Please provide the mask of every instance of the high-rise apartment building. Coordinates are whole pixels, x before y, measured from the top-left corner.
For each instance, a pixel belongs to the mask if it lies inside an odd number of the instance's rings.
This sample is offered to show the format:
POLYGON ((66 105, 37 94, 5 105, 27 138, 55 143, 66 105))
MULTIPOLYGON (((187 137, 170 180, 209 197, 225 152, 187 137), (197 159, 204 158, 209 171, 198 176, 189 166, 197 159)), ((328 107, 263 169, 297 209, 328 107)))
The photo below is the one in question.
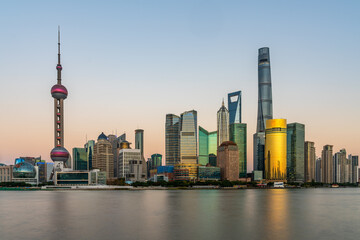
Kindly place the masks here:
POLYGON ((306 141, 304 147, 304 172, 305 182, 309 182, 316 181, 316 162, 315 164, 316 158, 316 154, 315 149, 314 142, 306 141))
POLYGON ((114 161, 113 157, 112 146, 107 137, 103 132, 99 136, 97 141, 94 147, 93 156, 93 161, 92 165, 94 169, 98 169, 102 172, 106 172, 106 179, 109 179, 114 178, 114 161))
POLYGON ((229 141, 229 112, 226 108, 223 100, 221 108, 218 110, 217 115, 217 146, 219 146, 224 142, 229 141))
POLYGON ((349 160, 351 165, 350 182, 351 183, 357 183, 358 181, 359 176, 358 175, 359 158, 358 156, 354 156, 350 154, 348 157, 349 160))
POLYGON ((323 148, 322 152, 321 163, 321 182, 330 184, 333 183, 333 146, 331 145, 325 145, 323 148))
POLYGON ((287 130, 286 119, 270 119, 266 121, 265 151, 265 179, 270 180, 286 180, 287 174, 287 130))
POLYGON ((315 171, 316 171, 315 176, 315 181, 319 183, 320 183, 322 179, 321 174, 321 158, 317 158, 316 162, 315 160, 316 164, 315 171))
POLYGON ((305 140, 305 125, 298 123, 291 123, 287 125, 287 177, 288 181, 293 182, 305 182, 304 170, 305 164, 304 160, 305 140))
POLYGON ((73 170, 89 170, 89 164, 87 160, 87 153, 85 148, 73 148, 73 164, 74 162, 73 170))
POLYGON ((235 181, 239 179, 239 156, 237 144, 231 141, 226 141, 221 144, 218 148, 217 161, 217 165, 220 169, 221 175, 221 179, 224 180, 235 181))
POLYGON ((241 91, 236 91, 238 92, 233 92, 228 94, 228 102, 229 120, 229 124, 237 123, 241 123, 241 116, 242 118, 241 111, 241 91))
POLYGON ((187 164, 197 164, 198 160, 197 159, 197 112, 194 110, 190 110, 192 111, 187 111, 181 114, 180 119, 180 163, 187 164))
POLYGON ((264 163, 265 161, 265 133, 266 121, 273 118, 272 97, 271 80, 270 61, 270 57, 269 48, 265 47, 259 49, 258 62, 258 107, 257 126, 257 130, 253 137, 254 161, 254 170, 264 171, 265 167, 264 163))
POLYGON ((173 114, 167 114, 166 116, 165 131, 165 155, 166 165, 174 165, 180 163, 180 117, 173 114))
POLYGON ((230 141, 231 141, 237 144, 239 156, 238 154, 239 176, 239 177, 244 178, 246 177, 247 173, 247 124, 241 123, 233 123, 229 125, 230 141))

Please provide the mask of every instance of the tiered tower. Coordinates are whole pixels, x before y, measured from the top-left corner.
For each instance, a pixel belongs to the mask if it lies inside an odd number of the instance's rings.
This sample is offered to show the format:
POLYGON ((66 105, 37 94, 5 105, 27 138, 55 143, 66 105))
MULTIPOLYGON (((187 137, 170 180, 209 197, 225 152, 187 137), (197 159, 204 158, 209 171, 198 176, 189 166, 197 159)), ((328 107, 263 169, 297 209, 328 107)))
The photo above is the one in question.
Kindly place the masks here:
POLYGON ((57 71, 57 84, 51 88, 51 94, 54 99, 54 147, 51 152, 51 158, 54 162, 54 172, 63 170, 64 164, 68 159, 70 155, 68 151, 64 147, 64 114, 63 105, 64 101, 67 97, 68 93, 67 89, 61 83, 61 74, 62 68, 60 60, 60 29, 58 29, 58 63, 56 67, 57 71))

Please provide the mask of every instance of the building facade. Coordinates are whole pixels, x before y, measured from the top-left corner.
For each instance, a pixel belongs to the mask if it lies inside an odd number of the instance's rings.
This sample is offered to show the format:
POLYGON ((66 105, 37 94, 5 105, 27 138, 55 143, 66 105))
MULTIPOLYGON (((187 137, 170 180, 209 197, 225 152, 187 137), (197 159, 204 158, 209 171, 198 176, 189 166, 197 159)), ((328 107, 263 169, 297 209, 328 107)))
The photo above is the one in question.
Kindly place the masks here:
POLYGON ((102 132, 99 136, 97 141, 94 147, 93 161, 92 165, 93 169, 98 169, 102 172, 106 172, 106 178, 109 180, 113 178, 114 178, 114 162, 112 148, 112 144, 107 140, 107 136, 103 133, 102 132))
POLYGON ((121 149, 119 153, 118 168, 119 179, 120 178, 124 178, 126 182, 127 181, 135 182, 138 181, 145 181, 146 177, 146 175, 143 171, 143 167, 145 163, 142 158, 140 149, 133 149, 127 148, 125 149, 121 149))
POLYGON ((322 152, 321 163, 321 182, 330 184, 334 182, 333 179, 333 146, 331 145, 325 145, 323 148, 322 152))
POLYGON ((270 119, 266 121, 265 153, 265 179, 273 181, 274 180, 286 180, 287 176, 287 156, 286 158, 287 152, 287 130, 286 119, 270 119))
POLYGON ((180 163, 180 117, 173 114, 167 114, 166 116, 165 131, 165 157, 166 165, 174 165, 180 163))
POLYGON ((236 91, 238 92, 233 92, 228 94, 228 101, 229 119, 229 124, 240 123, 242 123, 241 118, 242 117, 241 110, 241 91, 236 91))
POLYGON ((265 171, 265 133, 266 121, 273 118, 272 95, 272 84, 271 80, 270 59, 270 55, 269 48, 265 47, 259 49, 258 56, 258 105, 257 124, 257 128, 256 132, 253 137, 253 146, 254 166, 254 170, 265 171))
POLYGON ((224 142, 229 141, 229 112, 224 105, 224 101, 223 100, 221 108, 218 110, 217 115, 217 146, 219 146, 224 142))
POLYGON ((89 166, 89 170, 90 170, 94 167, 92 167, 93 158, 93 154, 95 143, 95 141, 93 140, 89 140, 84 146, 85 150, 86 148, 87 161, 89 166))
POLYGON ((140 149, 142 158, 144 159, 144 130, 142 129, 136 129, 135 132, 135 149, 140 149))
POLYGON ((315 164, 316 158, 316 154, 315 149, 314 142, 306 141, 304 147, 304 172, 305 182, 309 182, 316 181, 316 162, 315 164))
POLYGON ((210 160, 209 159, 210 154, 212 154, 216 155, 217 149, 217 131, 209 132, 200 126, 199 127, 199 159, 198 157, 199 164, 204 165, 204 166, 208 164, 210 160))
POLYGON ((89 166, 86 149, 84 148, 73 148, 73 170, 89 170, 89 166))
POLYGON ((197 113, 195 110, 190 110, 192 111, 187 111, 181 114, 180 119, 180 163, 185 164, 196 164, 198 163, 197 154, 197 113))
POLYGON ((247 173, 247 124, 241 123, 233 123, 229 125, 230 141, 237 143, 239 155, 238 157, 239 173, 239 177, 242 178, 246 177, 247 173))
POLYGON ((224 180, 235 181, 239 179, 239 154, 237 144, 231 141, 226 141, 221 144, 218 148, 217 161, 217 167, 219 167, 221 172, 221 179, 224 180))
POLYGON ((287 177, 288 181, 293 182, 305 182, 305 158, 304 154, 305 146, 305 125, 298 123, 291 123, 287 125, 287 177))
POLYGON ((12 182, 13 169, 13 165, 9 165, 9 166, 4 164, 0 164, 0 182, 12 182))

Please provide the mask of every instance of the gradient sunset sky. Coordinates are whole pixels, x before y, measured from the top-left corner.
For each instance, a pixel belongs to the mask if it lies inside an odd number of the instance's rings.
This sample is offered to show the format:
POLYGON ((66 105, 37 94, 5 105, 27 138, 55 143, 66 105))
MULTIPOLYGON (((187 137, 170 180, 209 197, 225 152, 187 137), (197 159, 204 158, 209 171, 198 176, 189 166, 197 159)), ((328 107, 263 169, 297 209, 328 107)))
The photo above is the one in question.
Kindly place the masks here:
POLYGON ((82 147, 87 139, 96 139, 102 131, 106 134, 126 132, 129 141, 134 143, 134 130, 141 127, 145 133, 145 158, 154 153, 165 154, 165 114, 170 113, 179 114, 185 111, 194 109, 198 111, 198 124, 211 132, 216 130, 216 113, 229 92, 242 90, 242 121, 248 124, 248 171, 252 170, 253 161, 252 136, 256 129, 257 105, 257 60, 258 48, 270 47, 274 118, 286 118, 288 123, 298 122, 306 125, 306 140, 315 142, 317 156, 321 155, 322 146, 326 144, 334 145, 334 152, 345 147, 348 154, 360 155, 360 100, 359 96, 360 88, 359 64, 360 54, 360 1, 212 1, 206 0, 182 1, 0 1, 0 163, 13 164, 15 158, 21 156, 40 156, 50 162, 49 154, 53 146, 53 100, 49 91, 56 82, 57 42, 57 26, 61 26, 63 82, 70 94, 65 102, 65 147, 71 152, 73 147, 82 147))

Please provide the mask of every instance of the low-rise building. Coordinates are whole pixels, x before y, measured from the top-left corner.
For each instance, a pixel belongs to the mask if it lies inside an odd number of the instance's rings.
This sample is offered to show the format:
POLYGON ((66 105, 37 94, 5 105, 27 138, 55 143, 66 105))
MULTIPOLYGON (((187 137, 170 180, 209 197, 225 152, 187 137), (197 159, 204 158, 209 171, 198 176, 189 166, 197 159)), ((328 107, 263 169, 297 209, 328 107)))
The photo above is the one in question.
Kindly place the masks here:
POLYGON ((13 165, 9 165, 9 166, 4 164, 0 164, 0 182, 12 182, 12 175, 13 169, 13 165))

